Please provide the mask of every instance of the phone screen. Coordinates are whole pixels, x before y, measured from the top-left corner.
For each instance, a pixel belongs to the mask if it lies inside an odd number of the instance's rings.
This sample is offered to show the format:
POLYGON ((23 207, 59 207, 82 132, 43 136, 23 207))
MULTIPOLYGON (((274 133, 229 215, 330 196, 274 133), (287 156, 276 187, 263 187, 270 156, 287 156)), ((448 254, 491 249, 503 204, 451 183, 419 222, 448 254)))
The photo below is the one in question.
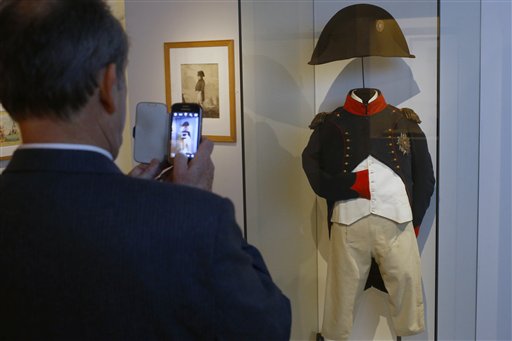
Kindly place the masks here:
POLYGON ((199 112, 188 112, 184 111, 182 112, 172 112, 171 115, 170 148, 170 157, 174 158, 177 153, 181 153, 192 159, 196 154, 200 137, 200 131, 201 117, 199 112))

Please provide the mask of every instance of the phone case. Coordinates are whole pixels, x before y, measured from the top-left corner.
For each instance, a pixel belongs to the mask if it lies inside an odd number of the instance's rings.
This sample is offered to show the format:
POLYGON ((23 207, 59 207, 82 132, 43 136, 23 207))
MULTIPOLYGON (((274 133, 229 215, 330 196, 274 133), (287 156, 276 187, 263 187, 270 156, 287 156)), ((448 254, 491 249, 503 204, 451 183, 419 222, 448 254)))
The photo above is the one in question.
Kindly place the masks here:
POLYGON ((157 159, 161 161, 165 160, 167 156, 168 145, 169 117, 166 105, 162 103, 141 102, 136 105, 136 111, 135 126, 133 130, 134 144, 134 160, 140 163, 148 163, 153 159, 157 159))

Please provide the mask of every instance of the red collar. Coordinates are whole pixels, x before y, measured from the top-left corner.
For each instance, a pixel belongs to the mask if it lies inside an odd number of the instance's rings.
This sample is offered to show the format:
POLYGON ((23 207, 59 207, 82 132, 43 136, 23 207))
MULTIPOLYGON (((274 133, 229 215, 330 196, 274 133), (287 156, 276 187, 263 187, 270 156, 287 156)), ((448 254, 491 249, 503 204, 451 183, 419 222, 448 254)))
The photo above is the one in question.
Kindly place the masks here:
POLYGON ((378 97, 373 101, 365 105, 351 97, 352 89, 348 94, 343 108, 347 111, 353 114, 363 116, 376 114, 376 113, 380 112, 386 108, 387 104, 381 92, 378 90, 378 97))

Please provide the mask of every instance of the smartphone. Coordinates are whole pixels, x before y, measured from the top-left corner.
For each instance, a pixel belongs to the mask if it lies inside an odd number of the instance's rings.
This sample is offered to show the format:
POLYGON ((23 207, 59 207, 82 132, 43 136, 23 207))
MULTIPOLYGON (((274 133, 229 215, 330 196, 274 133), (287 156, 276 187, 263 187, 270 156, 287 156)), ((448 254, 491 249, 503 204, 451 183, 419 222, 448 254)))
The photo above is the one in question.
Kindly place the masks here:
POLYGON ((169 126, 167 106, 163 103, 147 102, 139 102, 136 107, 135 127, 133 128, 134 148, 134 160, 140 163, 148 163, 153 159, 157 159, 162 161, 167 158, 168 152, 168 138, 169 126))
POLYGON ((176 103, 171 106, 171 111, 169 115, 170 124, 169 141, 169 159, 173 159, 179 152, 185 155, 189 158, 193 158, 195 155, 201 139, 202 127, 202 109, 199 104, 191 103, 176 103))

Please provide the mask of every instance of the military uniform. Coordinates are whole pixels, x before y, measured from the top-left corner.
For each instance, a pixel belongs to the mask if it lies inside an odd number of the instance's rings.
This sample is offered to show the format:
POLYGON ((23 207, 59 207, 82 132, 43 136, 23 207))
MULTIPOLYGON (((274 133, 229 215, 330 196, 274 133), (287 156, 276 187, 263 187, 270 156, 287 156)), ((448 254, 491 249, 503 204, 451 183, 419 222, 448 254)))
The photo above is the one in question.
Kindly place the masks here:
POLYGON ((368 277, 372 256, 376 260, 390 296, 392 317, 398 335, 404 336, 420 332, 424 329, 419 253, 413 229, 419 227, 429 205, 435 182, 432 163, 425 136, 418 124, 420 118, 410 109, 399 109, 387 104, 382 94, 376 89, 376 98, 368 103, 360 103, 350 92, 344 105, 330 113, 323 113, 316 116, 311 126, 314 131, 303 153, 303 167, 314 192, 328 201, 329 219, 333 225, 324 317, 323 334, 326 338, 347 339, 352 325, 353 309, 368 277))

